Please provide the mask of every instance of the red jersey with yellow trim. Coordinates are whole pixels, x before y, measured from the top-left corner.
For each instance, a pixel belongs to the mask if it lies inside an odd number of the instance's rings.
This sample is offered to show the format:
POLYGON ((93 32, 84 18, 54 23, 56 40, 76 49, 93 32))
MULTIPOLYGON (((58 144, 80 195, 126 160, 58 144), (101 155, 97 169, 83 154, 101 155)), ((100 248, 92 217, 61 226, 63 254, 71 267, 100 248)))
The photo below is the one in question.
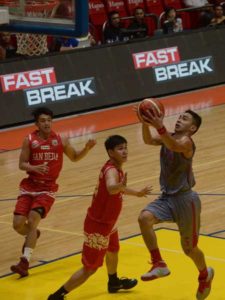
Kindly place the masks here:
POLYGON ((102 168, 99 177, 99 181, 94 193, 91 206, 88 209, 88 216, 93 220, 100 223, 109 224, 113 226, 116 222, 121 211, 122 205, 122 192, 112 195, 111 196, 107 190, 106 183, 106 174, 109 169, 116 169, 118 174, 120 182, 124 175, 122 170, 117 169, 117 168, 109 159, 102 168))
POLYGON ((28 137, 30 150, 30 154, 29 163, 33 165, 47 164, 49 168, 49 172, 46 174, 39 174, 35 172, 26 172, 29 174, 29 178, 40 181, 44 181, 45 183, 50 182, 55 182, 58 177, 60 172, 62 168, 63 160, 63 146, 61 138, 59 135, 52 131, 51 130, 50 136, 46 140, 39 137, 38 134, 38 130, 32 132, 28 137))

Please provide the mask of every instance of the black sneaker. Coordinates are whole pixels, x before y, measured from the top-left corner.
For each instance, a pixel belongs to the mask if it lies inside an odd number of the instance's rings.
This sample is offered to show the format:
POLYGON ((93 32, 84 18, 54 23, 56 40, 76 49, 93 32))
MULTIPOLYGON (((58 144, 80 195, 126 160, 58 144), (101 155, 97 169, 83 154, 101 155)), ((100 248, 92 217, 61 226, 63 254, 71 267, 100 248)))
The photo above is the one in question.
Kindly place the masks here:
POLYGON ((108 292, 111 293, 115 293, 121 289, 127 290, 132 288, 136 286, 138 282, 137 279, 121 278, 117 280, 117 282, 113 284, 108 282, 108 292))
POLYGON ((47 300, 64 300, 65 299, 64 295, 55 296, 54 294, 51 294, 48 298, 47 300))

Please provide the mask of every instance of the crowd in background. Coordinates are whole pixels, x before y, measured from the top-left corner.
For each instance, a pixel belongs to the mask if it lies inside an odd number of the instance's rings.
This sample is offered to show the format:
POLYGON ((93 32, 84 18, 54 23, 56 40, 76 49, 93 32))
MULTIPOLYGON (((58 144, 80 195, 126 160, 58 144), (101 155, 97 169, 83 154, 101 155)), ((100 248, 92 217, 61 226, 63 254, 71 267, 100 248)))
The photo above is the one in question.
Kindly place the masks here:
MULTIPOLYGON (((85 46, 94 46, 100 44, 106 44, 118 42, 122 42, 135 39, 144 38, 154 35, 154 33, 161 34, 172 34, 180 32, 184 30, 189 30, 193 28, 219 26, 225 24, 225 3, 217 0, 212 1, 202 0, 183 0, 183 7, 190 8, 196 8, 197 10, 188 11, 185 15, 174 7, 165 7, 160 16, 159 28, 151 28, 153 23, 151 18, 151 22, 143 7, 139 6, 135 7, 133 12, 133 16, 126 17, 121 18, 119 11, 115 10, 108 11, 108 19, 103 22, 98 28, 98 32, 90 17, 90 32, 86 41, 85 46), (187 25, 186 18, 187 14, 190 14, 189 20, 192 24, 187 25)), ((48 36, 46 39, 46 52, 54 52, 65 51, 78 48, 82 45, 83 46, 79 39, 71 37, 58 37, 48 36)), ((17 48, 17 43, 16 34, 5 32, 0 32, 0 60, 14 57, 21 55, 17 48)), ((71 18, 71 12, 70 1, 66 0, 60 2, 51 17, 58 18, 71 18)))
POLYGON ((126 18, 121 18, 119 12, 120 11, 112 11, 109 13, 107 22, 103 25, 101 43, 109 43, 151 36, 155 33, 168 34, 180 32, 184 30, 186 31, 194 28, 209 27, 223 25, 225 24, 224 17, 225 1, 224 5, 214 1, 209 2, 204 0, 196 1, 184 0, 187 8, 196 8, 196 10, 187 11, 185 16, 183 11, 181 12, 174 7, 166 7, 160 16, 160 27, 154 32, 151 27, 151 24, 146 16, 144 9, 141 7, 135 7, 133 18, 128 22, 128 26, 126 18), (189 15, 189 24, 183 20, 189 15))

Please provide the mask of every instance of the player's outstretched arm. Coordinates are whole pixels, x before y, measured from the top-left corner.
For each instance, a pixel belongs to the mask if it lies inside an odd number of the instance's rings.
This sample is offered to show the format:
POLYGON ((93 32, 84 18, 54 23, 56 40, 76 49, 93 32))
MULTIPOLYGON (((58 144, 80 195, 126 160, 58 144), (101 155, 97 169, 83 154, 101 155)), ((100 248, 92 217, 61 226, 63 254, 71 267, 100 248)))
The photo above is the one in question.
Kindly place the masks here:
POLYGON ((140 190, 135 190, 131 188, 127 187, 126 188, 124 191, 124 194, 129 195, 137 196, 138 197, 147 197, 145 196, 150 195, 153 189, 152 186, 147 186, 142 189, 140 190))
MULTIPOLYGON (((159 135, 155 136, 152 135, 150 128, 150 124, 148 118, 144 116, 141 117, 143 118, 138 118, 142 124, 142 135, 144 143, 148 145, 162 145, 161 140, 159 135)), ((137 109, 138 111, 138 107, 136 104, 133 108, 133 109, 136 113, 138 116, 137 109)))
POLYGON ((159 135, 155 136, 152 135, 149 125, 145 124, 147 123, 142 123, 142 135, 144 143, 148 145, 161 145, 162 143, 161 139, 159 135))
POLYGON ((89 139, 82 150, 76 150, 71 144, 68 138, 64 137, 62 139, 64 150, 64 152, 69 159, 74 162, 75 162, 81 159, 86 156, 89 151, 96 145, 96 140, 92 139, 89 139))
POLYGON ((106 184, 109 194, 116 194, 122 192, 125 194, 129 195, 133 195, 139 197, 147 196, 147 195, 151 194, 152 188, 151 186, 147 186, 144 188, 140 190, 135 190, 128 187, 127 186, 127 173, 125 173, 124 177, 120 180, 119 181, 118 173, 115 168, 108 170, 106 174, 106 184))

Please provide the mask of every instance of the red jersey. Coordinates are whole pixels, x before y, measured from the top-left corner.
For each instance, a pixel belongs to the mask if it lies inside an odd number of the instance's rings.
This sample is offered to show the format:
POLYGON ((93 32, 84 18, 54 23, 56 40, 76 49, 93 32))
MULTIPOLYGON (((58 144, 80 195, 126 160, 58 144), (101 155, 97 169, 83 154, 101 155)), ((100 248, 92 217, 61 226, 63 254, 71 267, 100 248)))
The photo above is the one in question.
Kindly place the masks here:
POLYGON ((30 150, 30 154, 29 163, 32 165, 37 165, 46 163, 49 168, 49 172, 46 174, 39 174, 35 172, 27 172, 30 178, 34 180, 43 181, 46 183, 51 182, 55 182, 58 177, 62 167, 63 159, 63 147, 61 138, 59 135, 52 131, 50 135, 47 140, 43 139, 38 136, 38 132, 37 130, 33 132, 28 136, 30 150))
POLYGON ((91 206, 88 209, 88 216, 93 220, 100 223, 111 224, 113 227, 117 220, 121 210, 122 206, 122 192, 112 195, 111 196, 107 190, 106 183, 106 174, 109 169, 114 169, 118 172, 119 180, 123 179, 123 174, 122 170, 117 169, 117 168, 111 161, 107 161, 101 170, 99 177, 99 181, 94 193, 91 206))

